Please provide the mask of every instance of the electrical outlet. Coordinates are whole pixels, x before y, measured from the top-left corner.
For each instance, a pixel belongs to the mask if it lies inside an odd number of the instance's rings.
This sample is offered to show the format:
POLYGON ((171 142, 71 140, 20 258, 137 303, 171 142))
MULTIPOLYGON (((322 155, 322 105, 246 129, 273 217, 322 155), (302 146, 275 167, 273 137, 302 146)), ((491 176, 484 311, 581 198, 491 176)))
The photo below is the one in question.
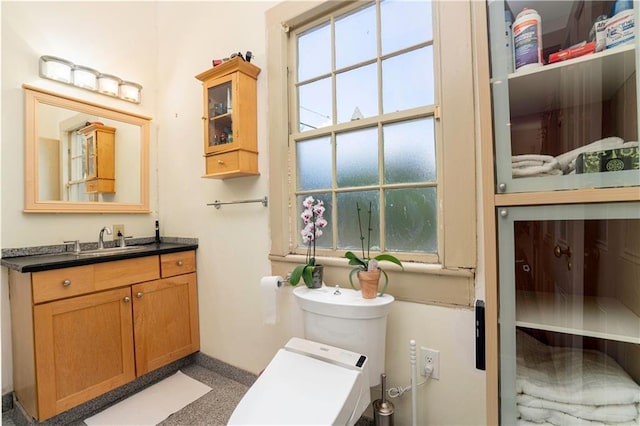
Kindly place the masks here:
POLYGON ((434 379, 439 380, 440 374, 440 351, 422 347, 421 348, 421 357, 420 374, 424 377, 428 376, 425 371, 427 366, 431 366, 432 370, 430 378, 434 379))
POLYGON ((118 240, 118 232, 119 232, 123 235, 125 235, 125 228, 123 224, 117 224, 112 226, 112 239, 114 240, 118 240))

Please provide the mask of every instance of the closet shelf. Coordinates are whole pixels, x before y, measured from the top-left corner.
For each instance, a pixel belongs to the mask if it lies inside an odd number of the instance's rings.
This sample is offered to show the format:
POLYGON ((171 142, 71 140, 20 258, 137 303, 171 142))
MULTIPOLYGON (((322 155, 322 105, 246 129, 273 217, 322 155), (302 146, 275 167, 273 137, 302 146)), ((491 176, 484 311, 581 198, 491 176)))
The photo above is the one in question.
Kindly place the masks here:
POLYGON ((640 344, 640 317, 619 301, 613 298, 594 297, 578 295, 564 295, 527 291, 518 291, 516 295, 516 326, 605 339, 640 344))
POLYGON ((572 106, 581 98, 575 95, 576 91, 591 89, 591 103, 600 102, 611 98, 626 81, 633 76, 635 69, 635 48, 633 43, 589 55, 514 73, 508 75, 511 116, 515 117, 572 106))

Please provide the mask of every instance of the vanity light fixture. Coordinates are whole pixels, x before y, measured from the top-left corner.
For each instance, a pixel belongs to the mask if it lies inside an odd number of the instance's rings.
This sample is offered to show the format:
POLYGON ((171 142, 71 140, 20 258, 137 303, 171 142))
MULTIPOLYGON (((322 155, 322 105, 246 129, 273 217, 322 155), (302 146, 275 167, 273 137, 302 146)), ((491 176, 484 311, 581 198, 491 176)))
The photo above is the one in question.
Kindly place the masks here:
POLYGON ((140 103, 140 97, 142 86, 134 82, 122 81, 119 86, 119 96, 121 99, 136 103, 140 103))
POLYGON ((75 86, 94 91, 97 90, 97 85, 98 77, 100 73, 93 69, 87 67, 75 65, 73 69, 73 83, 75 86))
POLYGON ((98 91, 104 94, 112 96, 118 96, 119 90, 119 86, 122 81, 121 79, 115 76, 107 74, 100 74, 98 77, 98 91))
POLYGON ((39 76, 88 90, 101 93, 112 97, 116 97, 129 102, 136 103, 140 103, 142 86, 137 83, 123 80, 113 75, 102 73, 94 69, 80 65, 76 65, 69 61, 52 56, 41 56, 39 62, 39 76))
POLYGON ((39 70, 42 77, 69 84, 72 82, 72 71, 74 64, 63 59, 51 56, 40 56, 40 65, 39 70))

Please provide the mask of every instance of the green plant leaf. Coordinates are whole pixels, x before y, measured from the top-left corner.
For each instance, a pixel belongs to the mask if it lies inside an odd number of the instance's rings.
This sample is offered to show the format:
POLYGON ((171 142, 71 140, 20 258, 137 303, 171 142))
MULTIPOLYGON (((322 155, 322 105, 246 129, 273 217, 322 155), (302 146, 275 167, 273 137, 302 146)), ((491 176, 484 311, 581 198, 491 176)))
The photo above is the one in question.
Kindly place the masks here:
POLYGON ((384 277, 384 284, 382 289, 379 293, 378 296, 383 296, 387 288, 388 282, 388 276, 386 272, 383 269, 379 268, 379 269, 384 277))
POLYGON ((349 264, 352 265, 358 265, 362 267, 366 270, 367 266, 367 262, 361 259, 351 251, 346 251, 345 256, 348 260, 349 258, 349 264))
POLYGON ((404 269, 402 264, 401 261, 394 256, 387 254, 379 254, 378 256, 374 257, 375 260, 380 261, 387 261, 395 264, 399 266, 403 269, 404 269))
POLYGON ((352 269, 349 275, 349 280, 351 287, 355 290, 360 290, 354 286, 353 281, 353 275, 362 270, 362 268, 361 267, 357 267, 352 269))
POLYGON ((315 269, 315 266, 308 265, 304 265, 302 272, 302 277, 305 283, 308 287, 312 287, 313 285, 313 273, 315 269))
POLYGON ((292 286, 296 286, 299 282, 304 270, 305 269, 307 265, 297 265, 293 270, 289 278, 289 282, 292 286))

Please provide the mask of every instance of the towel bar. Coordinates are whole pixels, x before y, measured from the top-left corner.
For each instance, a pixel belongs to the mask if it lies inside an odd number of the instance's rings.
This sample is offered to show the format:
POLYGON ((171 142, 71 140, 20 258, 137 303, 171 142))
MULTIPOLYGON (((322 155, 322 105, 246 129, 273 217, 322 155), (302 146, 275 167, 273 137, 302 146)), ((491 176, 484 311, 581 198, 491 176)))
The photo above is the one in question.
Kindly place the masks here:
POLYGON ((264 207, 268 207, 268 198, 266 195, 264 198, 260 199, 242 200, 226 202, 221 202, 220 200, 216 200, 212 203, 208 203, 207 206, 214 206, 217 210, 218 208, 219 210, 222 205, 234 204, 255 203, 261 202, 264 207))

